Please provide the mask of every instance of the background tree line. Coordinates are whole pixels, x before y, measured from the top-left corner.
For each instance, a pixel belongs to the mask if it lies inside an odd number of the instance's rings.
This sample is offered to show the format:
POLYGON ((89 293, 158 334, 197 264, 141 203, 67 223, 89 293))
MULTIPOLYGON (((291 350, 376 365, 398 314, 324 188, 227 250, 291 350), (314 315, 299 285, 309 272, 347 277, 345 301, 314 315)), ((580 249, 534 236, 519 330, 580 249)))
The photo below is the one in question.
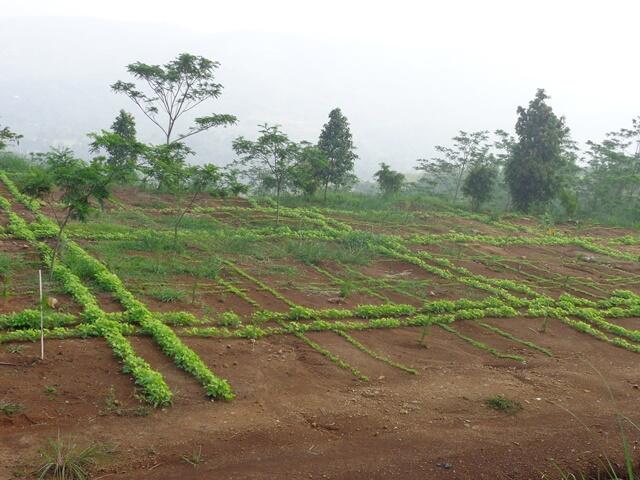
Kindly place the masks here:
MULTIPOLYGON (((77 158, 71 150, 54 148, 43 154, 32 154, 29 163, 7 154, 2 159, 3 168, 19 167, 21 187, 30 194, 64 207, 64 213, 58 219, 60 239, 70 218, 85 219, 93 206, 103 204, 114 184, 133 183, 173 194, 177 216, 173 230, 175 239, 184 216, 205 194, 218 196, 237 195, 250 191, 275 197, 277 222, 282 195, 326 201, 330 191, 348 192, 359 182, 353 171, 357 156, 348 120, 338 107, 332 110, 316 141, 293 141, 279 125, 265 123, 259 126, 255 138, 238 137, 231 144, 238 158, 224 168, 211 163, 192 165, 188 160, 194 153, 184 140, 213 128, 233 125, 238 121, 234 115, 215 113, 193 117, 184 115, 195 109, 208 105, 222 94, 223 86, 216 81, 217 62, 186 53, 161 66, 137 62, 126 66, 131 80, 115 82, 111 87, 115 93, 125 95, 163 135, 164 142, 155 145, 142 143, 137 138, 134 116, 121 110, 110 128, 89 134, 92 158, 88 161, 77 158)), ((526 107, 518 107, 514 135, 503 130, 470 132, 460 131, 448 145, 436 145, 436 157, 417 159, 418 180, 413 182, 383 162, 373 176, 384 201, 421 196, 462 206, 467 202, 473 210, 512 211, 543 215, 552 220, 587 218, 612 223, 634 225, 640 222, 640 116, 629 127, 610 133, 600 142, 589 141, 584 151, 580 151, 572 140, 565 118, 555 114, 547 102, 549 98, 541 88, 526 107)), ((21 139, 20 135, 0 125, 0 151, 21 139)))

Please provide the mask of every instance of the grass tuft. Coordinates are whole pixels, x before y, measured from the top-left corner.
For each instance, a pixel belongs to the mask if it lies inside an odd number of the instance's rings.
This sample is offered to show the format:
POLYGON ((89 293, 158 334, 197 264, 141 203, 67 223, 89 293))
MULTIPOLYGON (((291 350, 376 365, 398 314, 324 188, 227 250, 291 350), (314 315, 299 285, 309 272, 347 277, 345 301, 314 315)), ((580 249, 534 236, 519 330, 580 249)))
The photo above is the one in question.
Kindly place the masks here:
POLYGON ((515 413, 522 410, 522 406, 520 402, 510 399, 503 395, 499 394, 488 398, 484 400, 484 404, 488 407, 501 412, 508 413, 515 413))

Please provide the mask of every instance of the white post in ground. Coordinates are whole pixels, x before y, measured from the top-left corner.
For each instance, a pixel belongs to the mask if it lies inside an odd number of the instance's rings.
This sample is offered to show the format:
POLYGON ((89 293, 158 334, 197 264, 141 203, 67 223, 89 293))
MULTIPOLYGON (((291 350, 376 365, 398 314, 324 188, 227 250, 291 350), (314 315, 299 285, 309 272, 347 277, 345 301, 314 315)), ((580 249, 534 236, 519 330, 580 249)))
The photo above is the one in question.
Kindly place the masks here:
POLYGON ((43 292, 42 273, 39 269, 39 279, 40 301, 40 319, 41 341, 41 360, 45 359, 44 358, 44 303, 43 292))

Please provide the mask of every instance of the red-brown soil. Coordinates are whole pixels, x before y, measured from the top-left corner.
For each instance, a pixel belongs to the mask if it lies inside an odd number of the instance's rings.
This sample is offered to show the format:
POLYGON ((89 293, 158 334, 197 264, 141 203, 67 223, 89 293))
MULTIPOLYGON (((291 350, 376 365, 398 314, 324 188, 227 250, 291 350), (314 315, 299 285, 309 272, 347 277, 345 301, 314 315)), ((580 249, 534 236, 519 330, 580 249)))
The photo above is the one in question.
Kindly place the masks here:
POLYGON ((620 411, 636 419, 640 394, 636 355, 552 322, 546 334, 534 333, 538 320, 488 320, 488 322, 553 350, 553 359, 499 337, 469 322, 456 322, 455 328, 504 352, 525 355, 526 364, 498 359, 433 326, 423 347, 418 344, 418 329, 383 330, 355 333, 354 337, 376 352, 417 369, 420 374, 412 375, 367 356, 333 333, 315 333, 308 336, 370 377, 370 382, 360 382, 294 337, 277 336, 256 341, 185 338, 185 342, 195 350, 212 370, 230 381, 238 397, 230 403, 207 402, 198 383, 171 363, 148 338, 131 338, 135 350, 163 375, 175 394, 174 406, 143 417, 105 413, 105 401, 112 385, 124 410, 136 406, 131 379, 122 373, 105 343, 100 339, 47 341, 47 360, 30 364, 38 346, 28 344, 21 356, 0 352, 0 361, 21 365, 0 367, 0 398, 23 405, 23 413, 1 418, 0 478, 7 478, 37 462, 36 449, 59 432, 77 438, 78 442, 107 441, 117 445, 114 455, 98 469, 94 478, 127 479, 189 479, 212 478, 259 479, 320 478, 344 479, 539 478, 542 471, 553 471, 552 462, 572 466, 595 460, 600 452, 621 452, 613 414, 620 411), (493 411, 483 405, 484 398, 500 393, 523 403, 523 410, 513 415, 493 411), (201 448, 204 461, 194 468, 181 458, 201 448), (47 385, 55 387, 55 394, 45 393, 47 385), (452 464, 451 470, 437 465, 452 464))

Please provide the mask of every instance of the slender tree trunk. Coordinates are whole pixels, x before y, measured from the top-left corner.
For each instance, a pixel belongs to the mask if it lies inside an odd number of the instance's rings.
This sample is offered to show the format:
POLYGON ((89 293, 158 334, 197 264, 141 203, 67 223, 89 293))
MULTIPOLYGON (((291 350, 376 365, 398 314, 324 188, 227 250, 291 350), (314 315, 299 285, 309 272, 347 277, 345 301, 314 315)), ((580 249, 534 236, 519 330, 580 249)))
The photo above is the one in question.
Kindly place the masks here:
POLYGON ((456 186, 454 198, 454 202, 457 201, 458 196, 459 192, 460 185, 462 180, 462 177, 464 173, 465 168, 464 166, 462 167, 456 183, 456 186))
POLYGON ((327 196, 328 184, 329 183, 327 180, 324 185, 324 200, 325 204, 327 200, 327 196))
POLYGON ((199 195, 200 191, 196 191, 191 199, 189 203, 183 210, 180 214, 174 226, 174 251, 177 251, 178 237, 178 230, 181 223, 188 210, 192 207, 196 200, 198 195, 199 195))
POLYGON ((277 182, 276 203, 276 225, 279 226, 280 214, 279 212, 280 208, 280 198, 281 182, 279 181, 277 182))
POLYGON ((70 218, 72 212, 73 211, 69 210, 66 215, 62 223, 63 224, 59 224, 59 231, 57 235, 55 245, 52 254, 50 265, 49 264, 50 270, 50 279, 54 279, 53 278, 55 263, 57 257, 61 246, 61 241, 64 230, 70 218))

